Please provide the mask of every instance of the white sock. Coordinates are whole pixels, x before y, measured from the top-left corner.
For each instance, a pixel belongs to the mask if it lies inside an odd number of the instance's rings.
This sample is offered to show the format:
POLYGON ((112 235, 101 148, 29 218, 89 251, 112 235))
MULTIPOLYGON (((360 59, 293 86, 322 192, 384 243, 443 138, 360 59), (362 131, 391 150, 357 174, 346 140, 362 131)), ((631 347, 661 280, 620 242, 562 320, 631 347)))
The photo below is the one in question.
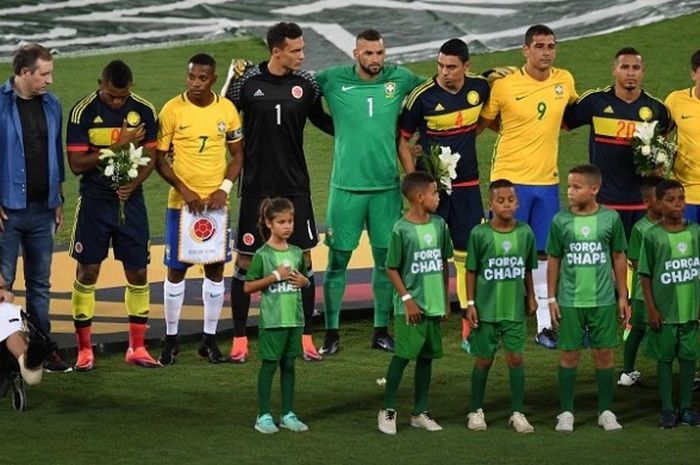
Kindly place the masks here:
POLYGON ((544 328, 551 328, 551 317, 547 300, 548 291, 547 286, 547 260, 538 260, 538 267, 533 273, 534 290, 538 305, 537 314, 536 312, 538 328, 537 331, 538 335, 544 328))
POLYGON ((164 282, 164 310, 166 326, 166 335, 177 335, 181 309, 184 301, 185 293, 185 280, 178 283, 173 283, 167 280, 167 277, 164 282))
POLYGON ((224 281, 218 282, 214 282, 204 277, 202 288, 202 298, 204 305, 204 316, 203 333, 212 335, 216 334, 218 322, 222 311, 224 300, 224 294, 225 290, 224 281))

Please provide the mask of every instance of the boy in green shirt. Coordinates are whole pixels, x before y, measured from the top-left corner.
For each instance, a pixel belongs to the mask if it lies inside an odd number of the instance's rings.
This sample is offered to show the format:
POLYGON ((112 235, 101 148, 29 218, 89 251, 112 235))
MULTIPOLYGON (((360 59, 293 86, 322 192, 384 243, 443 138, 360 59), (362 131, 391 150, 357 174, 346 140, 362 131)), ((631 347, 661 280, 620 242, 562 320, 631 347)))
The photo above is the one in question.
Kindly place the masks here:
POLYGON ((472 377, 471 405, 467 426, 470 430, 477 431, 487 429, 482 406, 487 379, 500 339, 504 345, 510 380, 512 413, 509 422, 518 433, 532 433, 534 429, 523 414, 524 382, 523 354, 526 336, 525 314, 532 315, 537 311, 537 304, 533 286, 532 269, 537 268, 537 252, 534 233, 527 224, 516 220, 514 216, 518 203, 513 183, 504 179, 492 181, 489 188, 489 210, 494 214, 490 220, 475 227, 470 234, 467 246, 466 278, 467 300, 467 319, 472 328, 469 340, 472 354, 476 356, 472 377))
POLYGON ((442 429, 428 412, 428 397, 433 359, 442 357, 443 352, 440 331, 440 321, 446 314, 449 308, 448 294, 447 290, 449 281, 447 261, 454 254, 448 228, 442 218, 434 214, 440 201, 436 181, 426 172, 413 172, 405 176, 402 182, 402 191, 410 203, 409 211, 394 225, 389 244, 386 265, 388 278, 395 288, 394 295, 395 350, 388 369, 384 405, 378 414, 378 430, 386 434, 396 435, 396 395, 405 368, 411 360, 415 360, 415 405, 410 421, 411 426, 437 432, 442 429))
POLYGON ((630 322, 628 326, 629 331, 626 335, 624 344, 623 369, 617 384, 624 386, 632 386, 640 382, 641 373, 635 369, 635 363, 639 347, 645 334, 647 325, 646 310, 642 291, 637 270, 643 236, 646 231, 660 220, 661 216, 655 193, 656 186, 665 179, 658 176, 642 177, 640 184, 642 199, 647 210, 647 214, 636 222, 632 227, 627 255, 629 268, 632 272, 631 279, 627 284, 631 284, 630 296, 631 314, 630 322))
POLYGON ((657 372, 662 411, 659 426, 663 428, 673 428, 677 423, 700 427, 700 415, 692 409, 693 382, 697 353, 697 343, 698 313, 700 301, 700 225, 684 220, 685 192, 683 187, 677 180, 665 180, 656 187, 656 195, 662 215, 662 220, 644 234, 638 271, 640 275, 650 330, 647 334, 646 354, 657 360, 657 372), (680 411, 677 418, 672 404, 672 363, 677 357, 680 369, 680 411))
POLYGON ((616 315, 625 325, 629 318, 626 278, 627 264, 625 253, 627 246, 620 217, 616 212, 598 204, 596 199, 601 183, 601 173, 595 165, 581 165, 573 168, 568 175, 568 189, 569 209, 558 212, 551 224, 547 243, 548 263, 548 301, 553 324, 560 329, 558 346, 561 351, 558 377, 561 412, 557 417, 556 431, 571 432, 574 428, 574 403, 577 368, 584 342, 584 334, 588 330, 596 368, 595 375, 598 394, 598 424, 608 431, 622 429, 611 409, 613 394, 613 348, 617 346, 616 315))

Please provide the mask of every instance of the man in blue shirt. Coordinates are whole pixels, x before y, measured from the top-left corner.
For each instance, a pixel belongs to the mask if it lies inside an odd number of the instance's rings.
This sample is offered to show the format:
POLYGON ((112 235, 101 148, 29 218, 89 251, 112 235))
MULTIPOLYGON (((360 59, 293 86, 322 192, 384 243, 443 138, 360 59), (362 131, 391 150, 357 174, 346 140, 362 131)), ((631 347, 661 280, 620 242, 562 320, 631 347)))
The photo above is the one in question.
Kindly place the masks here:
MULTIPOLYGON (((16 265, 20 244, 23 251, 26 292, 26 308, 31 322, 46 334, 50 332, 49 310, 50 284, 49 280, 53 247, 53 235, 63 220, 61 185, 64 179, 63 153, 61 135, 62 112, 60 101, 46 89, 53 81, 53 63, 51 54, 39 44, 26 44, 15 52, 13 63, 14 75, 0 87, 0 272, 10 288, 15 279, 16 265)), ((54 353, 45 367, 50 371, 69 371, 69 367, 54 353)))

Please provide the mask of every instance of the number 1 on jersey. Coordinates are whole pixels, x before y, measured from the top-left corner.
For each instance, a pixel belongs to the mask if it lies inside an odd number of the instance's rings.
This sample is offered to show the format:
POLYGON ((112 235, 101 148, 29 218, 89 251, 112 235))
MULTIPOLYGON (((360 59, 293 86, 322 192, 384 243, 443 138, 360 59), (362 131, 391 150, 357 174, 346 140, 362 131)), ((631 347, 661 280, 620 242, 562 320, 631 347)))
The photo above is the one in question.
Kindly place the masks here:
POLYGON ((367 98, 368 106, 368 114, 370 118, 373 117, 373 103, 374 99, 373 97, 369 97, 367 98))
POLYGON ((281 104, 276 104, 274 108, 275 108, 276 114, 276 123, 277 125, 281 125, 281 104))

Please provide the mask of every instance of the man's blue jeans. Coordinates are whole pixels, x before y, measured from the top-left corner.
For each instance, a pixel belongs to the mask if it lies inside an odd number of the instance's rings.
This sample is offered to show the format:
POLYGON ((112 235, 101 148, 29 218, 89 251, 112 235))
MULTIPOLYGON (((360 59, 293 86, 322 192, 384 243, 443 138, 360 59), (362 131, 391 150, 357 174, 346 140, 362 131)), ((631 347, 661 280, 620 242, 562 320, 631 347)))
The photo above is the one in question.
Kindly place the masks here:
POLYGON ((16 210, 10 209, 4 209, 8 219, 3 221, 4 231, 0 233, 0 272, 6 281, 7 285, 11 288, 16 276, 17 261, 20 245, 23 252, 24 266, 24 275, 26 286, 26 310, 32 323, 48 334, 50 330, 49 310, 50 288, 50 273, 53 250, 53 240, 55 229, 55 210, 48 208, 46 202, 30 202, 28 208, 16 210))

